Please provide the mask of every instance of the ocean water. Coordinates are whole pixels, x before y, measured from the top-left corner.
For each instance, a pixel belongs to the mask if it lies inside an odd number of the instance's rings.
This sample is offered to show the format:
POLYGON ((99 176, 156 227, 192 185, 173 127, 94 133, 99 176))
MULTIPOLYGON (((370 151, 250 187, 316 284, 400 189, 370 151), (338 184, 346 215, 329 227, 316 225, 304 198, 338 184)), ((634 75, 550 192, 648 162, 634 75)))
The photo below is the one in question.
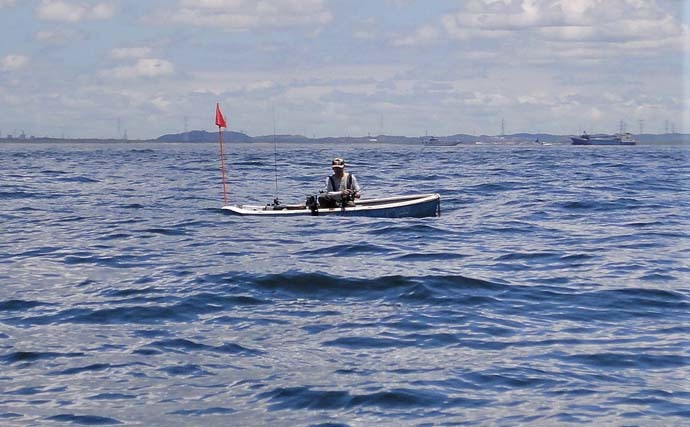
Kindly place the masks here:
POLYGON ((690 425, 690 148, 675 146, 594 147, 552 146, 461 146, 451 147, 288 145, 253 145, 227 146, 231 203, 267 203, 277 195, 285 202, 298 202, 323 187, 332 156, 344 156, 368 196, 437 192, 443 197, 441 218, 399 219, 316 217, 276 219, 235 217, 219 211, 222 196, 216 144, 0 144, 0 424, 5 425, 282 426, 559 425, 655 426, 690 425))

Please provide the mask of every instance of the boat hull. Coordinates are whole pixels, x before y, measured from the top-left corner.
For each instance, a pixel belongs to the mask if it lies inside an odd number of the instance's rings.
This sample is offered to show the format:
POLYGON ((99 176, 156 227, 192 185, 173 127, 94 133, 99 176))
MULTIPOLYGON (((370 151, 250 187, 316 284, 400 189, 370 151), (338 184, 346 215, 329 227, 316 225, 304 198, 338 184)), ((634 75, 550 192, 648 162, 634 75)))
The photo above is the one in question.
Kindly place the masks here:
POLYGON ((304 205, 280 205, 276 207, 271 205, 265 206, 247 205, 223 206, 222 210, 232 214, 246 216, 321 216, 325 215, 389 218, 414 217, 418 218, 440 216, 440 196, 436 194, 426 194, 422 195, 416 195, 364 200, 358 201, 356 206, 339 208, 321 208, 313 211, 304 205))
POLYGON ((571 137, 572 145, 635 145, 636 143, 631 134, 616 134, 618 135, 608 136, 603 135, 595 136, 584 135, 581 137, 571 137))

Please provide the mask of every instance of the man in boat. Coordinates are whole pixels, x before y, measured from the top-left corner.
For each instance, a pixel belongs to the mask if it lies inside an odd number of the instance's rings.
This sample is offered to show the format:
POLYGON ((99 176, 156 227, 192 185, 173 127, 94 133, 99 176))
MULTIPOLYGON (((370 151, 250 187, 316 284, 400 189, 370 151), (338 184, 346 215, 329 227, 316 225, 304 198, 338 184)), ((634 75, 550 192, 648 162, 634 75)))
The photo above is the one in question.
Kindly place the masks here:
POLYGON ((347 206, 355 206, 354 200, 359 199, 361 195, 360 188, 354 175, 345 172, 345 161, 341 158, 334 158, 331 166, 334 173, 327 178, 326 192, 318 197, 319 206, 323 208, 333 208, 347 206))

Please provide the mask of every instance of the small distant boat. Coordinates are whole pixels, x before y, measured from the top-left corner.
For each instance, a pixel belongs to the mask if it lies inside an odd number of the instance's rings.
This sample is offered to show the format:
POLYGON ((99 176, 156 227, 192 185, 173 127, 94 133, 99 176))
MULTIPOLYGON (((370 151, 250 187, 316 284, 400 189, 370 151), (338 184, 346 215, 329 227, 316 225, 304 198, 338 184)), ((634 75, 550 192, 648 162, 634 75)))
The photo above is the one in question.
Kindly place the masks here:
POLYGON ((419 218, 440 216, 440 194, 427 194, 389 197, 376 199, 360 200, 353 206, 330 208, 319 207, 316 201, 316 196, 309 196, 305 204, 285 205, 276 203, 263 206, 257 205, 223 205, 222 210, 236 215, 251 216, 312 216, 329 215, 391 218, 414 217, 419 218))
POLYGON ((457 145, 461 143, 461 141, 444 141, 440 140, 437 138, 432 136, 424 141, 424 145, 427 146, 453 146, 457 145))
POLYGON ((571 137, 572 145, 635 145, 636 141, 631 133, 619 133, 614 135, 602 134, 589 135, 585 133, 578 137, 571 137))

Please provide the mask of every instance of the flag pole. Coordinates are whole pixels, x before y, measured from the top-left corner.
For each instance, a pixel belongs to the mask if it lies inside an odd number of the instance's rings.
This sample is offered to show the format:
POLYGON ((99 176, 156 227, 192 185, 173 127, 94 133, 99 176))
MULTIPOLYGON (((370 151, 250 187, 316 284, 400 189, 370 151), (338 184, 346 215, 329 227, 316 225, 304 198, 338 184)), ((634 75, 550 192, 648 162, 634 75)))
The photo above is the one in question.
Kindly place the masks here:
POLYGON ((220 110, 219 103, 217 103, 216 108, 216 115, 215 122, 218 127, 218 137, 220 149, 220 155, 222 178, 224 204, 227 205, 228 203, 227 191, 226 180, 226 176, 225 159, 223 147, 222 134, 222 128, 227 127, 226 121, 222 114, 220 110))
POLYGON ((223 191, 224 203, 226 206, 228 203, 227 190, 226 183, 225 156, 224 156, 222 136, 221 126, 218 126, 219 134, 220 156, 221 166, 223 191))

